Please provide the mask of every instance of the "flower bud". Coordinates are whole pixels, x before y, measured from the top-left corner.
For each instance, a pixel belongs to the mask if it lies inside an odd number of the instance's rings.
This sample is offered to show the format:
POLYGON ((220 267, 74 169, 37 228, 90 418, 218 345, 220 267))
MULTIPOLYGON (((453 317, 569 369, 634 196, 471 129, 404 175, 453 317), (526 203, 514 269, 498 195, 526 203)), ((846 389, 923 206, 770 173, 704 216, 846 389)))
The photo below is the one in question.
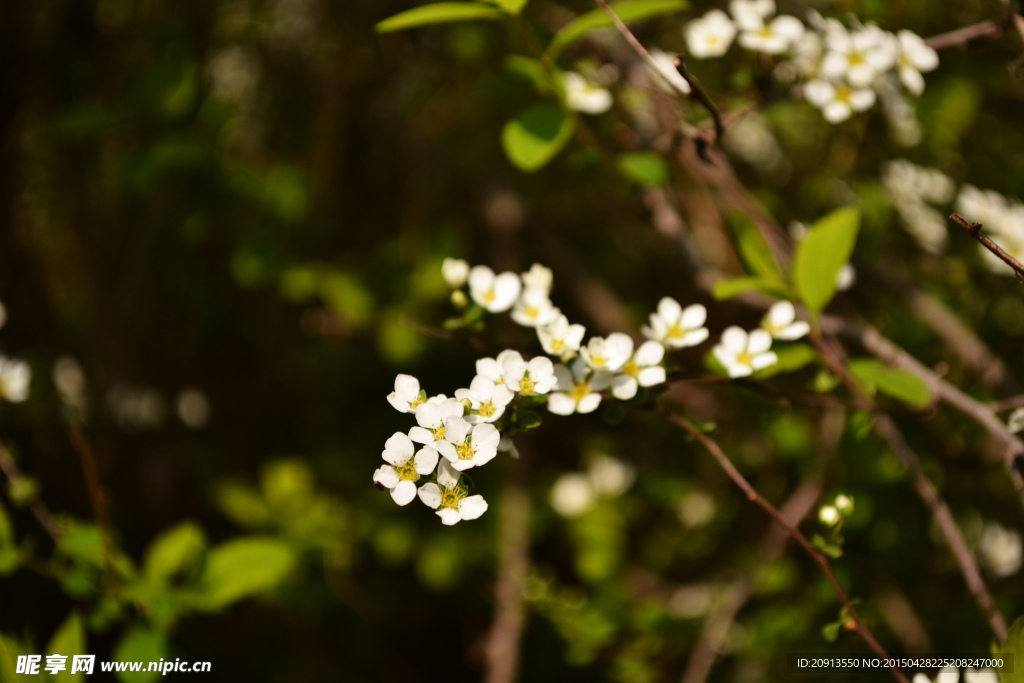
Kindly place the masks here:
POLYGON ((834 502, 834 506, 838 512, 840 514, 844 517, 849 517, 854 512, 854 502, 853 498, 840 493, 836 498, 834 502))
POLYGON ((838 510, 833 506, 823 506, 819 511, 819 521, 826 526, 834 526, 839 522, 840 518, 838 510))
POLYGON ((468 299, 465 293, 461 290, 457 289, 451 293, 451 303, 456 309, 461 310, 465 308, 468 304, 468 299))
POLYGON ((452 289, 459 289, 466 283, 469 271, 469 265, 465 260, 459 259, 445 258, 442 264, 442 274, 445 280, 452 289))

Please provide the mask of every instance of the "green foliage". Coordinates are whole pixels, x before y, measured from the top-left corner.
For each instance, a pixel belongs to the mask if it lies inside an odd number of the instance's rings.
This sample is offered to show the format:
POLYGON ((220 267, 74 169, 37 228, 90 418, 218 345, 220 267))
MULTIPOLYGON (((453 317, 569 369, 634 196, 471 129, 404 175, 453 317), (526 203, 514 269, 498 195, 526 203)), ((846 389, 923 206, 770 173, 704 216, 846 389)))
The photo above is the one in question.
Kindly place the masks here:
POLYGON ((815 223, 805 238, 797 245, 793 273, 793 283, 803 302, 812 313, 820 313, 832 299, 837 289, 836 280, 841 269, 850 259, 857 237, 860 219, 859 210, 853 207, 846 207, 833 212, 815 223))
POLYGON ((818 356, 816 349, 800 342, 773 348, 778 358, 778 362, 755 373, 756 379, 765 379, 783 373, 797 371, 817 360, 818 356))
POLYGON ((717 300, 726 300, 751 291, 759 291, 783 298, 788 298, 791 294, 785 285, 772 279, 768 279, 760 277, 745 276, 736 278, 725 278, 717 280, 712 287, 711 296, 717 300))
POLYGON ((738 249, 743 260, 752 274, 765 281, 781 284, 784 280, 782 271, 769 245, 757 224, 744 213, 738 210, 732 210, 728 216, 728 222, 736 239, 738 249))
POLYGON ((277 587, 292 571, 297 560, 294 550, 285 542, 272 538, 251 537, 230 541, 210 549, 205 568, 200 580, 200 603, 206 610, 224 607, 243 598, 267 592, 277 587))
POLYGON ((533 172, 545 166, 571 139, 574 128, 572 121, 562 110, 552 104, 540 104, 529 108, 507 123, 502 132, 502 144, 508 159, 523 172, 533 172))
POLYGON ((927 407, 931 401, 931 393, 929 387, 919 375, 901 368, 890 368, 873 359, 857 359, 849 362, 849 370, 871 395, 878 391, 918 408, 927 407))
MULTIPOLYGON (((562 28, 552 40, 547 49, 547 53, 553 60, 569 46, 581 39, 593 30, 612 26, 612 21, 604 9, 598 8, 578 17, 562 28)), ((622 0, 609 4, 623 22, 627 24, 658 16, 682 11, 688 7, 687 0, 622 0)))
POLYGON ((1024 660, 1024 615, 1014 620, 1008 632, 1005 640, 1000 644, 992 643, 990 649, 993 657, 999 657, 1003 655, 1010 655, 1013 659, 1013 673, 999 671, 999 683, 1024 683, 1024 668, 1021 664, 1024 660))
POLYGON ((34 654, 29 644, 19 642, 12 637, 0 633, 0 683, 20 683, 25 680, 24 675, 15 673, 17 668, 17 659, 18 655, 34 654))
MULTIPOLYGON (((460 2, 441 2, 426 5, 402 12, 376 24, 376 32, 383 33, 405 30, 425 25, 443 23, 481 19, 494 19, 506 16, 506 12, 498 8, 480 3, 460 2)), ((517 5, 517 0, 504 0, 502 4, 517 5)))
POLYGON ((642 151, 627 153, 619 156, 617 163, 620 171, 629 179, 643 186, 657 186, 665 183, 670 175, 668 166, 662 157, 655 153, 642 151))
POLYGON ((71 655, 87 653, 84 627, 78 613, 72 612, 62 625, 57 630, 46 647, 45 654, 61 654, 69 657, 66 669, 50 677, 57 683, 63 683, 67 681, 80 680, 81 675, 71 675, 71 655))
MULTIPOLYGON (((162 635, 142 627, 137 627, 128 632, 120 641, 114 649, 114 659, 120 661, 138 661, 147 662, 158 661, 167 656, 167 643, 162 635)), ((155 671, 147 671, 148 665, 144 665, 142 671, 136 672, 125 671, 116 673, 118 680, 124 683, 148 683, 161 677, 161 672, 155 671)))
POLYGON ((165 532, 154 540, 147 551, 144 563, 144 573, 150 580, 160 583, 166 582, 177 574, 196 570, 201 562, 206 546, 205 534, 199 526, 191 522, 185 522, 165 532))
POLYGON ((485 0, 495 5, 496 5, 509 14, 516 15, 520 13, 525 7, 528 4, 529 0, 485 0))

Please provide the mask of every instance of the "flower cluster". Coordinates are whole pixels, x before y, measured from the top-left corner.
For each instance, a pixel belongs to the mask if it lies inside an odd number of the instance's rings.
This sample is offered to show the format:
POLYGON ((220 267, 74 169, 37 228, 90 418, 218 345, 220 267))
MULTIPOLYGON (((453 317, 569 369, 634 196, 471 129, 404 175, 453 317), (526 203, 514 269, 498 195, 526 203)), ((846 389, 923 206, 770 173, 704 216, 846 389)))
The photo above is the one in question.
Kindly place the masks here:
POLYGON ((728 14, 716 9, 688 23, 683 32, 691 55, 696 58, 724 56, 734 40, 744 49, 771 55, 788 55, 789 59, 778 66, 777 76, 784 80, 803 83, 803 94, 809 102, 820 109, 828 122, 838 123, 847 119, 855 112, 863 111, 875 105, 878 92, 888 91, 897 80, 910 95, 919 96, 924 90, 923 74, 938 67, 938 54, 917 35, 905 29, 893 34, 871 23, 849 29, 835 19, 825 19, 815 13, 809 14, 809 25, 790 15, 775 16, 774 0, 731 0, 728 14))
MULTIPOLYGON (((476 360, 476 374, 467 388, 456 389, 453 397, 428 395, 414 376, 399 374, 387 400, 397 411, 414 415, 416 423, 407 433, 397 432, 387 441, 382 456, 385 462, 375 472, 372 480, 402 506, 417 498, 436 511, 446 525, 477 518, 488 509, 481 495, 470 496, 468 486, 460 482, 460 473, 493 460, 499 451, 517 455, 510 435, 538 425, 541 419, 531 410, 543 404, 551 414, 593 413, 607 396, 624 401, 635 399, 643 389, 667 382, 666 352, 696 346, 708 340, 707 311, 700 303, 683 307, 673 298, 663 297, 641 331, 646 340, 637 346, 631 336, 617 331, 605 337, 593 336, 584 345, 585 327, 571 323, 551 301, 552 272, 538 263, 525 273, 496 273, 486 266, 470 267, 465 260, 445 259, 441 275, 453 289, 453 303, 465 309, 471 299, 476 308, 466 311, 466 318, 507 311, 515 322, 534 331, 546 355, 526 359, 518 350, 506 349, 495 357, 476 360), (435 480, 416 486, 418 481, 433 474, 435 480), (468 284, 469 300, 461 291, 468 284)), ((771 349, 772 339, 796 340, 809 332, 808 323, 797 320, 794 304, 784 301, 774 304, 762 322, 762 328, 749 333, 737 327, 727 328, 713 354, 731 377, 745 377, 778 361, 771 349)))
POLYGON ((948 233, 946 216, 931 205, 946 205, 953 201, 955 187, 951 179, 936 169, 921 167, 902 159, 888 161, 883 167, 881 181, 890 201, 899 215, 903 226, 925 250, 931 253, 940 253, 945 249, 948 233))
MULTIPOLYGON (((25 361, 14 358, 8 358, 0 353, 0 397, 12 403, 24 402, 28 398, 31 380, 31 368, 25 361)), ((0 302, 0 329, 6 322, 6 309, 0 302)))

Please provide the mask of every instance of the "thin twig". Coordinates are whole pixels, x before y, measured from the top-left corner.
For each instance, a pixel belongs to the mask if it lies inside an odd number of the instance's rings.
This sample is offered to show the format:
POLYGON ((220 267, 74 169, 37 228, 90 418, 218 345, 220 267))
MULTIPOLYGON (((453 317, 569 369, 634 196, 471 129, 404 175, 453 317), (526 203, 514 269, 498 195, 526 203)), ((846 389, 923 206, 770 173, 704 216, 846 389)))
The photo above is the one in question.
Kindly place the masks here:
POLYGON ((971 40, 983 37, 992 39, 1001 37, 1005 32, 1010 20, 1006 18, 985 21, 933 36, 925 40, 926 45, 937 50, 955 46, 965 46, 971 40))
POLYGON ((968 233, 978 241, 987 249, 1010 267, 1021 281, 1024 282, 1024 266, 1016 259, 1004 250, 990 238, 981 232, 982 224, 968 221, 957 213, 953 213, 949 217, 967 230, 968 233))
POLYGON ((996 413, 1017 408, 1024 407, 1024 395, 1018 395, 988 404, 989 409, 996 413))
POLYGON ((69 439, 80 460, 93 511, 102 541, 104 560, 110 585, 115 588, 117 580, 113 560, 116 551, 113 539, 111 522, 109 512, 109 499, 100 481, 98 464, 91 444, 78 424, 72 423, 69 430, 69 439))
MULTIPOLYGON (((40 524, 55 543, 59 543, 63 537, 64 533, 45 504, 40 500, 36 499, 29 504, 29 508, 40 524)), ((15 487, 26 480, 25 475, 19 469, 10 453, 4 445, 0 443, 0 468, 15 487)))
MULTIPOLYGON (((716 441, 681 417, 660 406, 655 405, 654 410, 698 440, 715 459, 719 465, 748 498, 760 507, 796 541, 819 567, 843 605, 848 622, 873 651, 886 660, 890 660, 889 656, 860 619, 859 615, 835 575, 827 558, 818 551, 803 534, 788 521, 772 504, 762 497, 743 475, 738 471, 716 441)), ((890 670, 895 678, 902 683, 908 683, 907 677, 897 668, 890 666, 890 670)))

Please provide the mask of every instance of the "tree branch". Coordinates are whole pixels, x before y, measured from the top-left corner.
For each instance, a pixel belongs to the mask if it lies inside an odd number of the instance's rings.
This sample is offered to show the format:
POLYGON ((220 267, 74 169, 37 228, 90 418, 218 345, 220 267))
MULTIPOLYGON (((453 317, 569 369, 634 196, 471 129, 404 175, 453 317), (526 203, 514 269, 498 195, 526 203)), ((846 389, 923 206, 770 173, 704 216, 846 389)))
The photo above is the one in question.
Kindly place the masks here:
MULTIPOLYGON (((64 533, 45 504, 41 500, 35 499, 29 505, 30 510, 56 545, 62 540, 64 533)), ((17 466, 12 456, 4 445, 0 443, 0 468, 15 487, 27 479, 17 466)))
POLYGON ((981 232, 982 224, 975 222, 970 222, 958 214, 954 213, 949 217, 964 228, 969 234, 977 240, 987 249, 1010 267, 1021 281, 1024 282, 1024 266, 1019 261, 1009 254, 987 236, 981 232))

